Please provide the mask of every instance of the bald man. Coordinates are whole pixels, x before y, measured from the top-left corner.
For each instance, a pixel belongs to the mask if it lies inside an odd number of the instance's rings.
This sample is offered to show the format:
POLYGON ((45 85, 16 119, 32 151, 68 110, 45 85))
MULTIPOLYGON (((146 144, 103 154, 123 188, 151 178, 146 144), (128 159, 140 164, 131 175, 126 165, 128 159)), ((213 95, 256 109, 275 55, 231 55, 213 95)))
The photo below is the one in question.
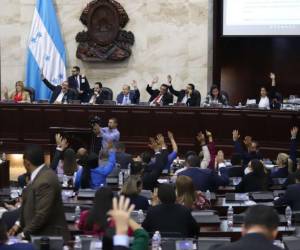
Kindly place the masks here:
POLYGON ((120 105, 128 105, 137 104, 139 103, 140 95, 139 89, 138 89, 136 81, 133 81, 132 84, 133 89, 132 91, 130 85, 124 84, 122 88, 122 92, 117 96, 117 104, 120 105))

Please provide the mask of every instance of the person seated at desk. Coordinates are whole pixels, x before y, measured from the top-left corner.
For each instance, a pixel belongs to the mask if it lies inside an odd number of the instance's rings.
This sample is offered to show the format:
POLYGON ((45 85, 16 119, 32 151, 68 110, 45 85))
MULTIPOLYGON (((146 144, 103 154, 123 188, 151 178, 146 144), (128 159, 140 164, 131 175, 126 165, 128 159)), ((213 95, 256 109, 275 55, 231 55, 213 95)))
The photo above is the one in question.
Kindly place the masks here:
POLYGON ((142 225, 142 226, 147 232, 152 233, 159 231, 162 236, 169 236, 173 235, 177 237, 191 237, 198 236, 199 232, 199 227, 197 223, 191 214, 191 211, 187 208, 179 204, 176 204, 176 195, 174 186, 169 184, 161 184, 158 189, 158 197, 160 204, 150 208, 147 213, 146 217, 142 225))
POLYGON ((218 245, 211 247, 210 250, 251 250, 255 249, 266 250, 278 250, 282 249, 273 244, 273 241, 277 238, 279 222, 279 218, 278 214, 274 208, 267 206, 261 205, 257 205, 249 208, 246 212, 243 226, 242 227, 242 238, 235 242, 227 244, 222 246, 218 245))
POLYGON ((204 194, 200 191, 196 191, 193 182, 191 178, 187 176, 179 176, 176 181, 176 187, 177 203, 182 205, 192 210, 201 210, 210 208, 211 204, 210 203, 206 198, 204 194))
POLYGON ((228 167, 228 176, 231 177, 243 177, 244 175, 244 169, 242 165, 242 159, 240 154, 234 153, 231 157, 231 165, 232 166, 228 167))
POLYGON ((172 103, 173 103, 173 97, 168 91, 168 85, 164 84, 161 85, 159 90, 157 89, 153 90, 153 86, 157 83, 158 83, 158 77, 155 77, 152 81, 152 83, 147 85, 146 91, 150 94, 151 98, 150 96, 149 102, 151 106, 167 106, 172 103))
POLYGON ((206 168, 207 169, 200 169, 199 166, 200 161, 198 156, 192 155, 190 155, 187 160, 187 169, 179 173, 178 176, 184 175, 189 177, 192 179, 195 186, 196 190, 200 191, 205 192, 208 190, 210 191, 214 191, 220 186, 225 186, 229 183, 229 179, 227 173, 227 168, 223 167, 219 169, 220 175, 214 171, 210 169, 206 168))
POLYGON ((94 200, 93 205, 90 210, 85 210, 81 212, 79 221, 77 225, 78 229, 84 231, 82 232, 86 235, 100 236, 99 237, 103 236, 105 232, 108 227, 113 227, 112 221, 108 221, 108 212, 112 209, 112 205, 113 193, 111 189, 107 187, 102 187, 96 191, 94 200))
MULTIPOLYGON (((75 183, 75 187, 77 190, 81 188, 84 189, 97 189, 102 186, 100 185, 105 185, 106 183, 106 178, 113 170, 115 166, 116 161, 115 156, 115 152, 111 151, 109 153, 109 157, 107 165, 99 166, 99 159, 97 154, 93 153, 91 153, 88 157, 86 166, 84 166, 76 172, 75 183)), ((110 144, 109 149, 113 148, 110 144)))
POLYGON ((183 89, 179 91, 176 91, 173 87, 172 82, 172 78, 169 74, 168 78, 168 82, 170 93, 176 96, 177 98, 177 103, 185 104, 188 106, 200 106, 201 100, 201 96, 199 92, 197 93, 195 90, 195 85, 191 83, 187 84, 186 89, 183 89))
POLYGON ((300 209, 300 195, 299 197, 300 189, 300 170, 297 170, 294 175, 295 180, 295 184, 287 186, 287 188, 284 195, 280 197, 276 200, 274 201, 274 205, 279 206, 289 206, 293 209, 291 210, 299 211, 300 209))
POLYGON ((90 86, 86 76, 80 74, 80 69, 78 66, 74 66, 72 69, 72 77, 71 75, 68 79, 69 87, 75 90, 78 94, 79 99, 82 103, 86 103, 89 102, 90 96, 89 98, 90 90, 90 86))
POLYGON ((133 90, 131 90, 129 85, 125 84, 124 84, 122 88, 122 92, 117 96, 117 104, 120 105, 125 105, 138 104, 139 102, 140 96, 140 92, 137 86, 137 84, 135 80, 133 80, 132 84, 133 90))
POLYGON ((35 250, 34 246, 31 244, 27 243, 23 243, 7 244, 9 243, 8 234, 6 226, 2 220, 1 218, 0 221, 0 250, 35 250))
POLYGON ((31 101, 29 93, 25 90, 24 84, 23 81, 17 81, 15 85, 15 91, 10 95, 8 94, 8 90, 6 86, 4 89, 4 96, 5 100, 11 100, 17 103, 30 103, 31 101))
POLYGON ((249 162, 248 167, 245 171, 248 172, 242 179, 242 180, 236 187, 236 191, 241 193, 252 192, 267 191, 269 186, 269 179, 264 166, 262 162, 258 159, 254 159, 249 162))
POLYGON ((107 92, 103 91, 103 87, 101 82, 96 82, 94 86, 94 90, 93 88, 91 92, 91 97, 89 101, 90 104, 104 104, 104 101, 107 100, 108 100, 107 92))
POLYGON ((121 194, 129 198, 131 204, 135 205, 135 210, 141 210, 139 209, 146 211, 150 207, 148 199, 145 197, 140 195, 141 191, 142 191, 143 185, 142 181, 140 177, 136 175, 131 175, 124 184, 122 188, 121 194))
POLYGON ((228 104, 228 100, 227 97, 223 94, 221 92, 218 86, 217 85, 213 85, 210 90, 210 91, 207 96, 205 102, 206 105, 217 104, 221 104, 225 106, 229 105, 228 104))
POLYGON ((287 178, 289 173, 289 169, 292 169, 293 162, 292 161, 287 154, 283 153, 279 153, 277 157, 276 164, 276 166, 275 167, 271 169, 270 177, 273 178, 287 178))
POLYGON ((70 103, 72 100, 76 100, 77 97, 75 91, 69 88, 69 83, 66 81, 65 81, 60 85, 54 85, 51 83, 42 75, 41 78, 44 83, 52 92, 52 94, 49 102, 52 104, 59 104, 70 103))

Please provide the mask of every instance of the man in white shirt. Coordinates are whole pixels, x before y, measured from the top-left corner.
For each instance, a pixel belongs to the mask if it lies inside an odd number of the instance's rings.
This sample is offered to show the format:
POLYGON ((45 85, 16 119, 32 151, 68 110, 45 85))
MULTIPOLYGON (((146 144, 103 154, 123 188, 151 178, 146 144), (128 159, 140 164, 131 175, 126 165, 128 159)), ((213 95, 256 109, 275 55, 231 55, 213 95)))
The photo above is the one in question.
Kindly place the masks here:
POLYGON ((270 109, 270 103, 267 91, 265 87, 261 87, 260 94, 260 100, 258 106, 260 108, 266 109, 270 109))

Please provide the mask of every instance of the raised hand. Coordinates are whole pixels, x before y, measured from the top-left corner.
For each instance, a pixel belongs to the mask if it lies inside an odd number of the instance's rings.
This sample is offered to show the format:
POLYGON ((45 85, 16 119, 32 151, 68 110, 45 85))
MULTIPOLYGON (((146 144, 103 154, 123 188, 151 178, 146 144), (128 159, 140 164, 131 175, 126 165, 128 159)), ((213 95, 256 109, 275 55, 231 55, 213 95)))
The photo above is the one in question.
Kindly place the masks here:
POLYGON ((170 75, 167 76, 167 81, 170 86, 172 83, 172 76, 170 75))
POLYGON ((275 80, 276 76, 275 73, 271 72, 270 74, 270 78, 271 80, 275 80))
POLYGON ((212 137, 212 133, 210 131, 206 130, 206 136, 208 137, 212 137))
POLYGON ((168 131, 168 137, 170 141, 174 140, 174 136, 172 132, 170 131, 168 131))
POLYGON ((164 136, 162 134, 158 134, 156 138, 157 143, 161 146, 164 146, 165 144, 164 136))
POLYGON ((238 130, 233 130, 232 134, 233 138, 233 141, 237 141, 240 137, 239 132, 238 130))
POLYGON ((61 135, 59 133, 55 135, 55 139, 57 147, 60 147, 62 142, 62 138, 63 139, 61 135))
POLYGON ((295 139, 297 137, 298 131, 299 130, 298 127, 296 127, 296 126, 292 128, 290 132, 291 132, 291 137, 295 139))
POLYGON ((155 76, 152 81, 152 86, 157 83, 158 83, 159 78, 157 77, 159 76, 155 76))

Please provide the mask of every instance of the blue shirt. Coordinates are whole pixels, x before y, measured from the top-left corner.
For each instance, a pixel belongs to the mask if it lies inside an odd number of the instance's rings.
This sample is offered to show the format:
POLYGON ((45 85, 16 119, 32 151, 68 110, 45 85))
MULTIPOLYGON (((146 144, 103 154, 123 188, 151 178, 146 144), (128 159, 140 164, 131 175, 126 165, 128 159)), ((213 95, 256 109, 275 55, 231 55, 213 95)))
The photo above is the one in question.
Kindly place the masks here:
POLYGON ((32 244, 24 243, 15 243, 17 244, 7 245, 1 245, 0 243, 0 250, 36 250, 36 249, 32 244))
MULTIPOLYGON (((108 163, 106 165, 97 167, 98 168, 92 169, 91 170, 91 179, 90 188, 94 189, 98 189, 101 185, 105 185, 106 183, 106 178, 112 171, 116 163, 116 156, 115 152, 110 152, 109 155, 108 163)), ((76 172, 75 184, 75 188, 79 189, 80 187, 81 180, 83 169, 82 167, 81 169, 76 172)))
POLYGON ((170 169, 170 167, 175 159, 177 158, 177 152, 174 151, 172 152, 168 155, 168 162, 166 166, 165 165, 164 169, 170 169))
POLYGON ((106 149, 108 144, 108 142, 112 141, 114 143, 119 141, 120 137, 120 131, 119 133, 118 129, 110 129, 107 127, 103 128, 101 128, 102 141, 102 145, 103 149, 106 149))

